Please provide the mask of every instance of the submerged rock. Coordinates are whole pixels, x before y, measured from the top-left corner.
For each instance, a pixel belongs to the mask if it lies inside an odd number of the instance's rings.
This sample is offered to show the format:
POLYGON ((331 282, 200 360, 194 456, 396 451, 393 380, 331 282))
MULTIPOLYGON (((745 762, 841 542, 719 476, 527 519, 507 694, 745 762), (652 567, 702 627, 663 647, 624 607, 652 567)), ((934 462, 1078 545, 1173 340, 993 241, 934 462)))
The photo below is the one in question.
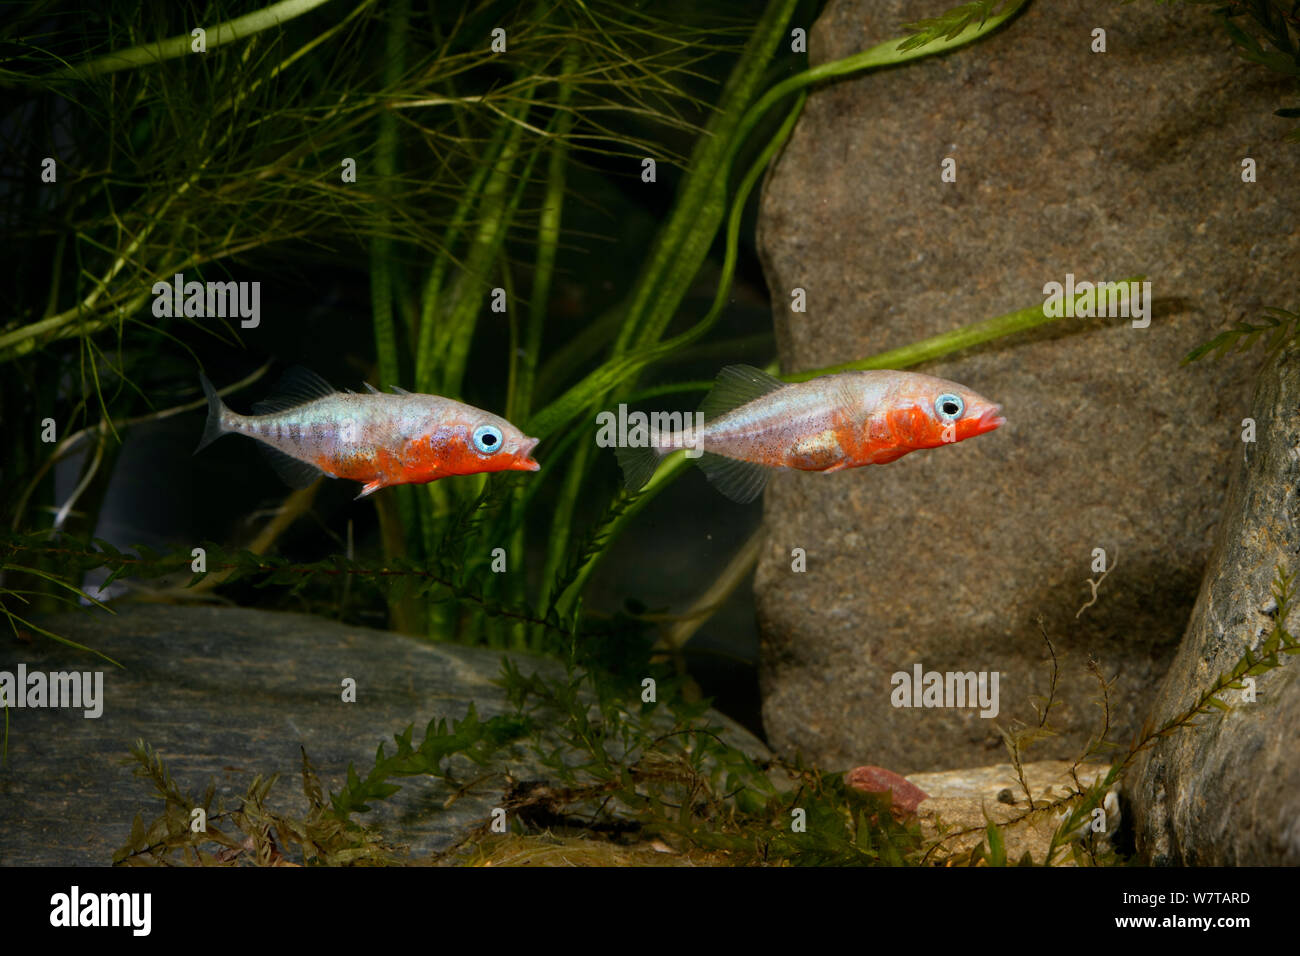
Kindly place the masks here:
MULTIPOLYGON (((393 753, 392 735, 414 723, 417 743, 431 718, 462 719, 472 701, 481 720, 509 711, 504 690, 494 683, 501 673, 502 651, 420 641, 400 634, 347 625, 305 615, 245 609, 148 605, 123 607, 117 614, 72 613, 41 621, 49 629, 121 661, 124 670, 44 638, 33 644, 0 640, 0 671, 102 671, 102 714, 91 719, 81 709, 10 709, 8 763, 0 772, 0 865, 107 865, 127 839, 137 812, 148 822, 163 807, 150 783, 134 774, 128 751, 139 737, 156 749, 181 790, 199 796, 211 778, 225 807, 236 806, 255 776, 282 775, 265 804, 278 812, 300 816, 308 811, 299 773, 303 746, 327 792, 342 787, 349 762, 364 777, 382 740, 393 753), (342 681, 356 681, 355 703, 342 702, 342 681)), ((406 845, 415 859, 445 848, 469 829, 485 822, 503 797, 500 785, 470 785, 451 803, 445 783, 432 777, 391 779, 403 789, 359 817, 391 843, 406 845)), ((532 750, 520 747, 506 756, 510 775, 519 784, 537 784, 552 775, 532 750)), ((760 742, 720 714, 709 715, 730 741, 756 756, 767 753, 760 742)), ((513 652, 508 656, 524 674, 564 675, 553 661, 513 652)), ((480 767, 466 779, 467 784, 484 773, 480 767)))
MULTIPOLYGON (((891 703, 891 677, 920 663, 926 671, 998 673, 1001 724, 1013 717, 1037 723, 1030 699, 1047 692, 1049 668, 1038 615, 1063 661, 1052 725, 1063 733, 1035 746, 1033 757, 1076 757, 1098 727, 1097 684, 1084 665, 1094 656, 1110 686, 1112 730, 1119 740, 1136 727, 1186 625, 1209 551, 1250 385, 1242 358, 1182 369, 1180 358, 1229 323, 1290 299, 1300 244, 1300 152, 1282 140, 1288 125, 1272 113, 1284 99, 1285 78, 1240 59, 1212 17, 1152 4, 1108 7, 1064 1, 1032 4, 1000 33, 950 54, 818 87, 767 182, 758 223, 782 366, 792 372, 847 362, 1043 301, 1045 283, 1148 276, 1156 303, 1149 327, 1134 328, 1130 319, 1063 320, 1048 330, 921 368, 1003 403, 1008 423, 992 434, 883 465, 832 474, 778 473, 765 496, 769 540, 756 574, 765 726, 774 749, 830 767, 851 767, 863 755, 900 772, 987 764, 1003 750, 995 725, 972 708, 901 708, 891 703), (1094 549, 1104 549, 1109 570, 1093 601, 1094 549), (1242 183, 1242 159, 1258 163, 1259 182, 1242 183), (1091 52, 1092 30, 1107 31, 1107 53, 1091 52), (806 291, 807 312, 790 311, 794 289, 806 291), (940 179, 946 158, 956 160, 956 182, 940 179), (806 552, 806 573, 791 568, 795 547, 806 552)), ((950 1, 833 0, 810 33, 813 63, 844 57, 899 34, 899 24, 949 8, 950 1)))
POLYGON ((846 784, 865 793, 889 794, 892 808, 904 815, 914 813, 918 805, 929 796, 926 793, 903 777, 884 768, 868 765, 855 768, 846 775, 846 784))
MULTIPOLYGON (((984 842, 989 821, 1001 826, 1007 861, 1015 865, 1027 852, 1034 863, 1043 865, 1066 805, 1055 806, 1080 786, 1087 787, 1106 775, 1109 767, 1096 763, 1074 765, 1064 761, 1041 761, 1022 764, 1023 782, 1011 764, 912 774, 907 781, 927 794, 916 809, 925 836, 936 840, 943 855, 957 855, 984 842), (1035 808, 1029 808, 1031 795, 1035 808)), ((1065 863, 1069 853, 1059 847, 1054 862, 1065 863)), ((1119 824, 1118 815, 1108 814, 1107 824, 1119 824)), ((1099 847, 1101 834, 1092 843, 1099 847)))
MULTIPOLYGON (((1256 678, 1255 701, 1244 700, 1241 691, 1229 690, 1218 695, 1232 710, 1198 721, 1198 726, 1161 739, 1139 757, 1130 775, 1139 852, 1153 864, 1225 865, 1300 864, 1300 748, 1295 737, 1300 723, 1300 659, 1283 655, 1283 666, 1256 678)), ((1187 709, 1219 675, 1231 669, 1248 649, 1257 652, 1279 622, 1272 587, 1277 568, 1300 572, 1300 348, 1262 373, 1251 412, 1257 441, 1237 450, 1225 514, 1186 636, 1152 704, 1149 719, 1156 728, 1187 709)), ((1300 605, 1298 601, 1283 624, 1292 635, 1300 635, 1300 605)))

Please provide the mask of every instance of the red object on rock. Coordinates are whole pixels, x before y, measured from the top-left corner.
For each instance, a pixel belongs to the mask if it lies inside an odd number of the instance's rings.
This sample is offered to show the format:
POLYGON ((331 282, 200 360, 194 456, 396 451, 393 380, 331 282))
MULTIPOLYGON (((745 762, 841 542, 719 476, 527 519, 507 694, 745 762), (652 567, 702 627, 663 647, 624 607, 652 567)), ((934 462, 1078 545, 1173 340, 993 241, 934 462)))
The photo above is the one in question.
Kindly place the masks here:
POLYGON ((892 809, 909 814, 914 813, 920 802, 928 798, 928 794, 898 774, 881 767, 868 765, 855 768, 846 775, 848 785, 862 792, 878 793, 891 792, 892 809))

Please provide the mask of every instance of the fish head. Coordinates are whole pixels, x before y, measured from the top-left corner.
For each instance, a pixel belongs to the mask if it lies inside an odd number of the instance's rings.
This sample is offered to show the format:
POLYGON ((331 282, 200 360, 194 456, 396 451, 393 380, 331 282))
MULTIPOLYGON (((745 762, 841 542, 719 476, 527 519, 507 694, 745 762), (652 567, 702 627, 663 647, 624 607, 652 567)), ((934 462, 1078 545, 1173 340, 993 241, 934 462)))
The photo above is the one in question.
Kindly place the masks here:
POLYGON ((1000 405, 957 383, 935 377, 913 373, 905 373, 892 392, 888 403, 891 408, 889 416, 893 432, 900 445, 912 449, 933 448, 965 440, 991 431, 1005 424, 1000 405))
POLYGON ((456 402, 454 415, 449 416, 441 412, 431 417, 415 441, 416 453, 406 459, 421 476, 415 480, 430 480, 424 474, 434 477, 506 471, 538 471, 541 465, 530 456, 539 439, 528 436, 502 417, 456 402))

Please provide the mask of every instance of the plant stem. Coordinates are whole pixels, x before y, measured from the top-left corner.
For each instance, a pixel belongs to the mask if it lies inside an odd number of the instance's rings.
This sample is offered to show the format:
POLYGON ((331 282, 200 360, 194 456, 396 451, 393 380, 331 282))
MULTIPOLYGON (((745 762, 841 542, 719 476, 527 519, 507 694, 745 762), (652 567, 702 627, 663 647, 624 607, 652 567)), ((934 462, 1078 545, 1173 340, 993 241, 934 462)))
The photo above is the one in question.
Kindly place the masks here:
MULTIPOLYGON (((90 78, 96 76, 150 65, 191 54, 193 39, 189 32, 152 43, 145 44, 112 53, 81 64, 75 64, 49 74, 44 78, 90 78)), ((263 9, 229 20, 206 29, 205 46, 208 51, 285 23, 329 2, 329 0, 282 0, 263 9)))
MULTIPOLYGON (((376 192, 382 208, 380 233, 372 238, 370 250, 370 285, 373 323, 380 385, 395 385, 402 381, 394 314, 393 292, 396 284, 395 268, 393 258, 394 243, 390 236, 389 203, 398 165, 399 140, 396 116, 386 111, 379 114, 375 162, 376 192)), ((390 88, 400 80, 405 70, 406 36, 410 14, 410 0, 397 0, 390 14, 386 39, 384 77, 385 88, 390 88)), ((395 497, 401 527, 407 530, 408 541, 414 541, 418 523, 415 494, 409 488, 400 488, 395 497)), ((395 620, 401 613, 395 601, 389 601, 390 617, 395 620)), ((412 550, 408 543, 401 551, 412 550)))

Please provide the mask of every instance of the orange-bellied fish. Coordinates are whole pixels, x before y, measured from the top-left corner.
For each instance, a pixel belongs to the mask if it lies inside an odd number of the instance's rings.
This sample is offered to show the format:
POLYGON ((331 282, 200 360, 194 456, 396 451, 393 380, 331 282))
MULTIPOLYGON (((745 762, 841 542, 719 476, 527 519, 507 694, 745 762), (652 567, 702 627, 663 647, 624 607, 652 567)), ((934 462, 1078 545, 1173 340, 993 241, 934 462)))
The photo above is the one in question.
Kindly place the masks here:
POLYGON ((394 394, 382 393, 367 384, 367 394, 340 392, 306 368, 289 368, 272 398, 253 404, 254 415, 241 415, 227 408, 206 376, 199 377, 208 401, 208 416, 204 434, 196 453, 225 433, 238 433, 258 440, 278 474, 290 487, 303 488, 323 474, 364 483, 360 498, 391 485, 425 483, 448 476, 503 471, 537 471, 540 465, 528 456, 537 443, 501 417, 454 400, 392 388, 394 394))
POLYGON ((913 451, 957 442, 994 430, 1005 423, 1000 406, 953 382, 918 373, 882 370, 835 373, 794 384, 783 382, 758 369, 742 365, 724 367, 700 408, 704 425, 697 432, 683 430, 651 437, 644 447, 620 447, 616 451, 629 490, 638 490, 647 483, 664 456, 684 446, 723 495, 740 502, 752 501, 761 493, 772 467, 823 472, 891 462, 913 451))

